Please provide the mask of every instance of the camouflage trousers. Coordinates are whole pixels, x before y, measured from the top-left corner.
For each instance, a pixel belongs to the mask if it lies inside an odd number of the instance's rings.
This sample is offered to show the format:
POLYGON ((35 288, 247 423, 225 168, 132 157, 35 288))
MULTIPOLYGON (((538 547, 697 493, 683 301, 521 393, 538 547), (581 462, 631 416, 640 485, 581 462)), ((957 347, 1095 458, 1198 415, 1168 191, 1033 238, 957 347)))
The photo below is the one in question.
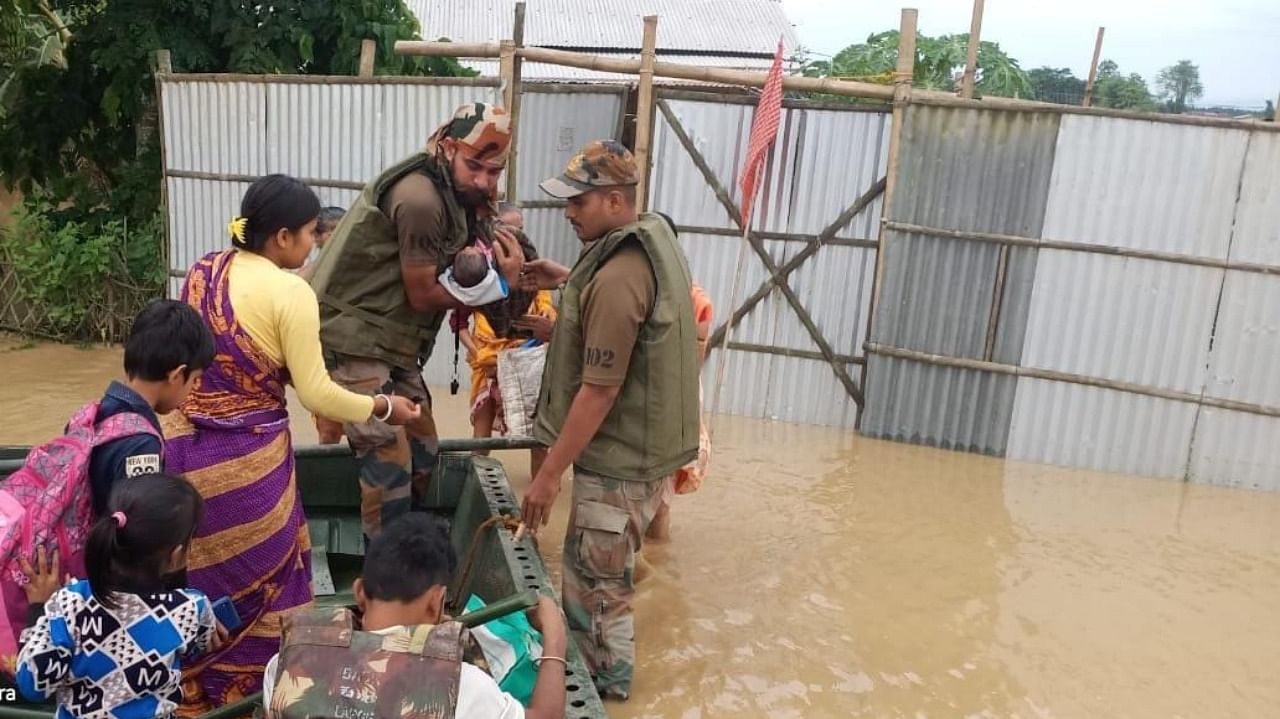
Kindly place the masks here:
POLYGON ((563 605, 573 638, 584 655, 601 695, 624 699, 629 695, 635 661, 635 633, 632 602, 635 594, 634 573, 636 556, 641 547, 642 538, 659 507, 672 496, 674 479, 670 476, 651 482, 632 482, 607 479, 575 468, 572 492, 572 506, 563 553, 563 605))
POLYGON ((420 372, 405 370, 377 360, 340 355, 328 354, 326 361, 332 380, 348 390, 366 395, 395 394, 416 399, 422 403, 422 416, 406 426, 394 426, 372 419, 359 423, 344 423, 343 429, 356 456, 361 494, 362 529, 367 538, 373 537, 390 521, 409 512, 415 497, 424 498, 438 451, 438 437, 430 406, 431 399, 420 372))

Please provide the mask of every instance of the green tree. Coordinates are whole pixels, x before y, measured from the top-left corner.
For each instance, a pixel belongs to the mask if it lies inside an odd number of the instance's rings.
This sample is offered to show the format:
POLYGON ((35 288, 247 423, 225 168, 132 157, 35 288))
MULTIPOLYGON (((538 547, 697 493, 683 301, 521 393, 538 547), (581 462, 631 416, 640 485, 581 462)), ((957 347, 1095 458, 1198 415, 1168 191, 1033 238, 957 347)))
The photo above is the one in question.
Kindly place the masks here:
MULTIPOLYGON (((20 61, 28 57, 15 47, 5 63, 12 102, 0 115, 0 178, 10 188, 19 187, 27 198, 26 213, 49 219, 47 224, 32 218, 29 227, 76 227, 84 241, 106 236, 129 237, 129 254, 147 248, 153 261, 146 281, 163 280, 159 236, 143 242, 136 233, 163 231, 156 219, 160 204, 161 173, 152 65, 155 51, 169 48, 175 72, 297 73, 345 75, 357 73, 362 38, 377 40, 376 73, 453 75, 472 74, 451 59, 397 57, 392 50, 396 40, 417 38, 419 25, 403 0, 372 2, 365 0, 272 0, 271 4, 199 0, 0 0, 0 6, 23 7, 26 25, 35 27, 34 37, 49 37, 51 22, 38 29, 45 12, 68 20, 66 31, 56 30, 62 45, 62 62, 20 61)), ((65 248, 67 243, 50 239, 46 246, 65 248)), ((29 266, 38 266, 40 259, 24 256, 29 266)), ((147 267, 147 262, 132 262, 130 268, 147 267)))
POLYGON ((1275 105, 1271 100, 1267 100, 1265 106, 1263 118, 1264 119, 1272 121, 1277 121, 1277 114, 1275 105))
POLYGON ((1117 64, 1110 59, 1100 63, 1093 95, 1093 104, 1102 107, 1140 111, 1155 111, 1158 107, 1145 80, 1138 73, 1132 73, 1127 76, 1121 73, 1117 64))
POLYGON ((1076 105, 1081 104, 1086 85, 1085 81, 1074 76, 1069 68, 1053 68, 1045 66, 1031 70, 1027 74, 1031 89, 1030 98, 1039 101, 1076 105))
MULTIPOLYGON (((897 63, 899 31, 887 31, 869 36, 865 42, 847 46, 830 60, 809 63, 803 70, 806 75, 814 77, 836 77, 888 84, 892 82, 892 75, 897 63)), ((966 63, 968 34, 955 34, 935 37, 918 35, 913 83, 918 88, 953 91, 957 88, 966 63)), ((994 42, 982 41, 978 51, 976 89, 977 93, 1012 97, 1027 97, 1032 93, 1027 73, 994 42)))
POLYGON ((1198 66, 1187 60, 1181 60, 1174 65, 1162 69, 1157 77, 1156 83, 1160 90, 1160 96, 1167 101, 1170 112, 1181 113, 1185 111, 1189 103, 1203 96, 1204 88, 1200 78, 1198 66))
POLYGON ((62 19, 42 0, 0 0, 0 115, 14 102, 17 92, 16 75, 21 69, 49 64, 64 66, 63 48, 71 39, 71 33, 62 19))

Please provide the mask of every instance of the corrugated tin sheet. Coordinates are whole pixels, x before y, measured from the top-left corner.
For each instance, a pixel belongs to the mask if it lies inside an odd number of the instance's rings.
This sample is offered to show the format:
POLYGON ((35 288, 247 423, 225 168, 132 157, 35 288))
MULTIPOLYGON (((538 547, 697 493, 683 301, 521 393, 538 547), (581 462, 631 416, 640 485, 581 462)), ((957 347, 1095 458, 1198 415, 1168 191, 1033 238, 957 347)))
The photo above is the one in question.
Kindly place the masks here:
POLYGON ((1273 491, 1280 491, 1280 442, 1275 441, 1280 434, 1280 419, 1252 414, 1204 407, 1198 420, 1187 477, 1189 481, 1235 487, 1273 491))
POLYGON ((163 85, 165 147, 169 169, 252 175, 263 174, 268 163, 264 143, 267 124, 266 87, 256 83, 167 83, 163 85))
MULTIPOLYGON (((383 168, 425 147, 428 136, 442 123, 451 117, 456 108, 466 103, 479 101, 498 103, 501 97, 498 88, 452 85, 432 86, 410 85, 379 85, 382 95, 383 168)), ((371 175, 361 181, 372 179, 371 175)))
POLYGON ((1064 115, 1043 232, 1046 238, 1181 253, 1206 257, 1225 258, 1248 133, 1241 130, 1191 126, 1097 116, 1064 115))
MULTIPOLYGON (((639 49, 642 42, 643 16, 658 14, 657 46, 662 49, 690 50, 705 53, 728 52, 759 53, 772 57, 780 35, 788 53, 799 45, 795 33, 778 0, 527 0, 524 43, 534 46, 588 48, 639 49)), ((457 42, 495 42, 512 37, 515 0, 409 0, 409 6, 419 20, 423 39, 446 37, 457 42)))
MULTIPOLYGON (((914 106, 907 110, 893 220, 945 229, 979 231, 1040 237, 1058 130, 1058 116, 914 106)), ((984 353, 1000 252, 994 245, 891 232, 887 233, 883 286, 873 331, 873 341, 890 346, 947 355, 982 359, 984 353)), ((1015 391, 1014 378, 874 356, 868 370, 868 401, 861 430, 868 435, 997 454, 1005 450, 1015 391)), ((1022 250, 1010 253, 994 360, 1018 363, 1026 317, 1014 309, 1028 305, 1037 252, 1022 250)))
POLYGON ((537 185, 548 177, 558 174, 577 150, 592 140, 614 138, 618 133, 622 113, 623 95, 617 92, 589 92, 561 93, 525 92, 521 99, 519 140, 517 197, 522 200, 550 200, 537 185))
MULTIPOLYGON (((1280 373, 1275 372, 1274 359, 1280 355, 1280 277, 1233 271, 1226 272, 1210 360, 1206 394, 1280 407, 1280 373)), ((1193 481, 1280 491, 1280 444, 1274 440, 1280 431, 1280 419, 1210 408, 1203 408, 1199 417, 1188 474, 1193 481)), ((1276 177, 1280 162, 1280 134, 1257 132, 1251 136, 1236 214, 1230 258, 1241 261, 1280 264, 1280 183, 1276 177)))
POLYGON ((1280 134, 1272 132, 1254 132, 1250 140, 1244 176, 1241 184, 1239 204, 1231 249, 1231 260, 1280 265, 1280 181, 1276 178, 1280 163, 1280 134))
MULTIPOLYGON (((496 101, 497 88, 448 85, 409 85, 254 83, 176 81, 163 83, 166 151, 169 169, 255 176, 276 172, 317 179, 366 183, 387 166, 425 145, 425 137, 459 105, 474 100, 496 101)), ((206 253, 226 246, 225 224, 235 214, 248 183, 170 178, 169 220, 171 231, 170 266, 181 271, 206 253)), ((349 207, 358 193, 354 190, 315 186, 322 205, 349 207)))
POLYGON ((1185 470, 1196 412, 1193 404, 1054 381, 1019 378, 1007 454, 1011 458, 1114 472, 1165 477, 1181 477, 1185 470))
POLYGON ((381 171, 383 158, 380 125, 382 89, 379 85, 361 84, 312 85, 308 84, 268 84, 267 89, 268 114, 266 148, 270 171, 301 177, 364 182, 381 171))
MULTIPOLYGON (((1022 360, 1022 365, 1196 393, 1204 387, 1209 344, 1222 277, 1222 270, 1137 259, 1111 257, 1088 253, 1041 250, 1022 360)), ((1121 434, 1114 441, 1127 444, 1129 439, 1121 434)))
POLYGON ((250 184, 241 182, 230 182, 169 178, 167 182, 169 197, 170 264, 173 269, 184 271, 207 253, 229 247, 230 243, 226 228, 228 221, 238 214, 241 199, 250 184))
MULTIPOLYGON (((789 108, 783 112, 779 138, 766 171, 754 227, 767 232, 818 234, 883 175, 886 163, 889 119, 885 113, 789 108)), ((857 409, 826 362, 730 350, 720 410, 734 414, 837 426, 853 426, 857 409)), ((789 277, 791 286, 836 354, 860 356, 875 260, 873 249, 830 246, 823 248, 789 277)), ((655 130, 652 207, 670 215, 681 225, 735 229, 733 222, 660 112, 655 130)), ((671 99, 669 107, 736 204, 741 201, 737 180, 745 154, 754 108, 749 105, 671 99)), ((716 325, 727 318, 740 237, 686 233, 680 235, 695 279, 708 291, 717 310, 716 325)), ((731 337, 736 342, 817 352, 817 347, 782 294, 776 289, 743 320, 731 337)), ((877 200, 836 235, 842 238, 870 239, 877 235, 881 203, 877 200)), ((765 278, 764 266, 749 248, 738 302, 755 292, 765 278)), ((802 241, 767 240, 763 246, 779 266, 805 248, 802 241)), ((711 401, 716 359, 704 374, 707 402, 711 401)), ((851 364, 846 368, 856 381, 860 368, 851 364)))
MULTIPOLYGON (((1226 258, 1241 172, 1248 136, 1244 131, 1172 125, 1145 121, 1071 115, 1063 118, 1042 236, 1053 239, 1226 258)), ((1041 251, 1038 264, 1022 364, 1198 394, 1207 387, 1210 344, 1224 272, 1217 269, 1073 252, 1041 251)), ((1009 456, 1112 471, 1172 477, 1185 475, 1197 409, 1194 405, 1108 390, 1021 379, 1010 443, 1009 456)))

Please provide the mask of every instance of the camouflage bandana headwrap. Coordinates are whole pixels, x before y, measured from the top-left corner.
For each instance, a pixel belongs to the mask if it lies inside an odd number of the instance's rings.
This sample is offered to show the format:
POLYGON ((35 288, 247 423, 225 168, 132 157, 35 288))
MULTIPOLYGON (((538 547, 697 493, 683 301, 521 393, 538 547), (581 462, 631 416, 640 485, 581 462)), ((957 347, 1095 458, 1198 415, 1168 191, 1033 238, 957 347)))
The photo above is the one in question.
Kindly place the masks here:
POLYGON ((437 158, 443 139, 453 138, 470 157, 487 162, 505 162, 509 152, 511 139, 509 114, 504 108, 478 102, 463 105, 457 108, 452 119, 440 126, 428 139, 427 153, 437 158))

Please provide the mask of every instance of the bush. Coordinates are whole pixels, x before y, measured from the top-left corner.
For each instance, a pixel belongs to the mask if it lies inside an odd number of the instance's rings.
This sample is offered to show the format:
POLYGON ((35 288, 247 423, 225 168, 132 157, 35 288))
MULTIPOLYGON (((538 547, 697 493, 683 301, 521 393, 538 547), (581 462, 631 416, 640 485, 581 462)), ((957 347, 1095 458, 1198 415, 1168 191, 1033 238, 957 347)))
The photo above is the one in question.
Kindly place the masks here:
POLYGON ((62 339, 113 341, 121 339, 135 315, 148 300, 163 294, 166 275, 161 252, 164 240, 162 215, 156 211, 141 227, 104 210, 83 214, 70 207, 55 208, 44 194, 37 193, 25 200, 12 227, 0 237, 0 258, 17 280, 6 301, 24 304, 26 313, 6 313, 27 320, 10 329, 62 339))

